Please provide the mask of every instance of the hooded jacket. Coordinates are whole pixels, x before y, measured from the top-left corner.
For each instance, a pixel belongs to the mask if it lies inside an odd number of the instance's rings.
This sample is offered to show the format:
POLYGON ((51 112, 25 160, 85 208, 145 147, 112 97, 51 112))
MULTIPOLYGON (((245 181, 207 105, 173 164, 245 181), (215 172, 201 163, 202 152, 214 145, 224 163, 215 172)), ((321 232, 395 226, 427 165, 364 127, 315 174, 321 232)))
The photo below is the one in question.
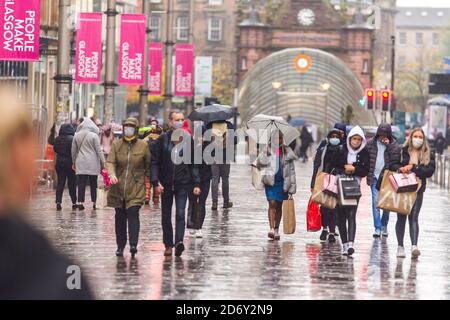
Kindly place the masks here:
MULTIPOLYGON (((367 183, 370 187, 372 185, 375 177, 374 173, 376 165, 378 152, 378 147, 377 142, 380 136, 384 135, 388 137, 390 142, 386 147, 384 154, 384 160, 385 166, 381 172, 379 178, 379 180, 382 180, 383 175, 385 170, 393 170, 394 166, 400 163, 400 148, 392 134, 392 130, 390 124, 381 124, 378 128, 376 136, 367 143, 367 147, 370 157, 370 163, 369 172, 367 178, 367 183)), ((381 186, 381 181, 379 181, 376 185, 381 186)))
POLYGON ((99 129, 95 123, 90 118, 85 118, 83 122, 78 127, 73 140, 71 154, 72 152, 72 160, 75 165, 77 175, 99 175, 102 167, 105 162, 104 156, 100 146, 99 129))
MULTIPOLYGON (((127 209, 134 206, 141 206, 144 204, 146 191, 145 184, 145 176, 150 177, 151 156, 150 151, 145 141, 139 140, 136 135, 135 139, 128 142, 123 138, 114 141, 106 164, 109 176, 114 176, 118 178, 118 184, 112 186, 108 194, 108 206, 115 208, 122 208, 124 203, 127 209)), ((125 122, 133 125, 138 129, 138 120, 131 118, 125 122)))
POLYGON ((366 147, 366 139, 363 130, 359 126, 355 126, 349 133, 347 139, 347 143, 341 147, 339 151, 333 159, 330 165, 325 172, 330 172, 334 170, 336 174, 340 174, 345 175, 345 165, 351 164, 356 168, 352 176, 356 176, 361 178, 366 177, 369 171, 370 156, 366 147), (351 138, 356 135, 360 135, 363 139, 362 143, 358 150, 354 150, 350 145, 351 138))
POLYGON ((62 168, 71 169, 73 164, 71 151, 73 139, 75 134, 75 128, 70 124, 63 124, 60 129, 58 137, 55 139, 53 147, 56 155, 56 166, 62 168))
POLYGON ((320 167, 322 172, 326 172, 326 168, 328 168, 333 158, 339 150, 339 146, 334 146, 329 143, 330 136, 334 133, 338 133, 337 129, 333 129, 328 133, 327 138, 323 140, 324 144, 319 145, 314 159, 313 168, 313 173, 311 181, 311 188, 314 188, 316 177, 320 167), (322 161, 322 156, 323 158, 323 164, 322 161), (325 155, 323 154, 325 151, 325 155))

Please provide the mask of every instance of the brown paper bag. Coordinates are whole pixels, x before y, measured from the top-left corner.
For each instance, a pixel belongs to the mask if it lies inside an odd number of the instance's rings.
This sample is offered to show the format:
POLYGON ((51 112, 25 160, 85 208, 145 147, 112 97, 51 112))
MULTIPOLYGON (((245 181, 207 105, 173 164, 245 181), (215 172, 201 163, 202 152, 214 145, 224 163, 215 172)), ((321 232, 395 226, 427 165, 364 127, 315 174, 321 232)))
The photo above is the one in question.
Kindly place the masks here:
POLYGON ((290 199, 283 201, 282 216, 283 214, 283 230, 284 234, 291 234, 295 233, 296 227, 295 208, 294 204, 294 201, 291 197, 290 199))
MULTIPOLYGON (((417 192, 396 193, 393 188, 389 180, 389 176, 393 174, 391 171, 385 170, 380 190, 378 197, 377 207, 384 210, 398 213, 400 214, 409 215, 414 205, 417 198, 417 192)), ((418 190, 419 190, 421 186, 421 181, 419 178, 418 181, 419 185, 418 190)))
POLYGON ((323 186, 324 176, 327 174, 323 172, 318 172, 316 176, 314 188, 313 187, 312 200, 313 202, 325 207, 326 208, 331 209, 335 209, 337 205, 337 198, 323 192, 324 187, 323 186))

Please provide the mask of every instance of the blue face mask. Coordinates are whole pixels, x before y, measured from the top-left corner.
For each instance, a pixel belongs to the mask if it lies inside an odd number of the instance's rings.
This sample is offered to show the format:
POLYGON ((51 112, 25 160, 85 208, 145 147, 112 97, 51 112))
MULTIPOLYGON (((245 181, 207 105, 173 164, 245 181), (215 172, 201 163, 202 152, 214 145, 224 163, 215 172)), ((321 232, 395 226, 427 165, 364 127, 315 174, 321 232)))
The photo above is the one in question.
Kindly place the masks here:
POLYGON ((340 139, 338 138, 330 138, 329 141, 331 145, 336 146, 340 144, 340 139))

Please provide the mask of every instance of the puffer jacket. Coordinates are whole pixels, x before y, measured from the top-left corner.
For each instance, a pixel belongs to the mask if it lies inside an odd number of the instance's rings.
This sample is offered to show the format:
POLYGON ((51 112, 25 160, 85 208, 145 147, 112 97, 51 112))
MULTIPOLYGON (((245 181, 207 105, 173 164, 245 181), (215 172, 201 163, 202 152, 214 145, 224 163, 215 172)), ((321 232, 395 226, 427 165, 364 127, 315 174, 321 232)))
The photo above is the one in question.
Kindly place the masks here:
POLYGON ((121 208, 124 202, 127 209, 134 206, 141 206, 144 204, 146 192, 145 183, 145 176, 150 177, 151 156, 150 151, 146 143, 137 139, 127 143, 123 138, 114 141, 106 163, 109 176, 116 176, 118 179, 118 184, 112 185, 108 195, 108 207, 121 208))
POLYGON ((105 162, 105 158, 100 146, 99 129, 95 123, 90 118, 85 118, 83 122, 78 127, 72 143, 72 160, 75 165, 77 175, 99 175, 101 171, 101 168, 105 162))
MULTIPOLYGON (((370 157, 370 161, 369 172, 367 176, 367 183, 370 187, 372 185, 375 177, 374 174, 378 152, 378 148, 377 143, 379 136, 383 134, 387 135, 390 141, 389 145, 387 145, 384 154, 384 159, 385 165, 379 176, 379 180, 382 180, 383 175, 385 170, 392 170, 395 165, 400 163, 400 148, 392 134, 391 126, 388 124, 384 124, 379 126, 376 136, 368 142, 366 147, 369 153, 370 157)), ((377 185, 381 185, 381 181, 379 181, 377 185)))
POLYGON ((55 139, 53 147, 56 155, 56 166, 63 168, 72 168, 72 163, 73 165, 71 151, 73 139, 75 134, 75 128, 70 124, 63 124, 60 129, 58 137, 55 139))
MULTIPOLYGON (((192 159, 187 163, 174 164, 172 160, 172 151, 175 146, 172 140, 172 131, 169 131, 162 134, 158 139, 153 147, 151 171, 151 181, 152 185, 157 186, 160 182, 164 188, 172 188, 183 187, 192 185, 199 186, 201 181, 199 173, 199 167, 193 164, 192 159)), ((181 142, 184 143, 193 143, 192 139, 188 142, 181 142)), ((182 150, 178 156, 183 157, 182 150)), ((181 148, 181 144, 177 147, 181 148)))
MULTIPOLYGON (((297 158, 291 148, 284 146, 283 149, 281 164, 282 162, 283 178, 284 179, 283 186, 283 191, 290 194, 295 194, 297 189, 296 182, 295 164, 294 162, 297 158)), ((265 186, 273 186, 275 183, 276 168, 273 168, 273 165, 277 166, 277 161, 275 155, 270 154, 270 152, 266 147, 266 150, 260 154, 256 161, 256 166, 261 169, 263 169, 262 181, 265 186)))

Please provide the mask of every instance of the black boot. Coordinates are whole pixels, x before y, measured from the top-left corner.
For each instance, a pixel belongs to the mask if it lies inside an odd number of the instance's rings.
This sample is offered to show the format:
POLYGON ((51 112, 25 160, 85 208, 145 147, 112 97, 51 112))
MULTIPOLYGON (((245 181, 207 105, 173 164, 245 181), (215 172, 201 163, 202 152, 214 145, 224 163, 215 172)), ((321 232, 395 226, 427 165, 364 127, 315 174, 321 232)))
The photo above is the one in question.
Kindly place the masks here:
POLYGON ((135 245, 131 246, 130 247, 130 252, 132 256, 132 258, 134 258, 138 251, 137 250, 137 246, 133 246, 135 245))
POLYGON ((124 249, 122 248, 118 248, 116 252, 116 256, 119 257, 123 257, 123 253, 124 249))
POLYGON ((57 203, 57 204, 56 208, 57 206, 56 211, 62 211, 62 207, 60 203, 57 203))
POLYGON ((72 207, 72 211, 76 211, 78 207, 78 205, 77 204, 73 204, 72 207))
POLYGON ((216 211, 218 207, 218 202, 214 202, 214 200, 212 204, 211 210, 216 211))

